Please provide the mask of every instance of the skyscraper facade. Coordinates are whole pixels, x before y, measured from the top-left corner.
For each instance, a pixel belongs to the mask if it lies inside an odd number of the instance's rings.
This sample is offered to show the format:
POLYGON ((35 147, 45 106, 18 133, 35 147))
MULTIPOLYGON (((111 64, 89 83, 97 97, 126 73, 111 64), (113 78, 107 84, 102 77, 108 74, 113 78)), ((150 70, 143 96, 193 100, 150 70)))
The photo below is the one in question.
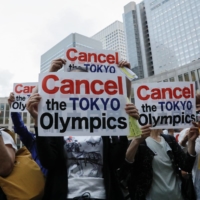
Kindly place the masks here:
POLYGON ((144 78, 144 74, 142 65, 141 47, 139 35, 138 20, 136 7, 136 3, 135 2, 131 2, 125 6, 124 7, 124 12, 123 16, 124 28, 126 37, 126 41, 127 53, 128 60, 131 64, 132 70, 136 73, 139 78, 144 78))
POLYGON ((40 72, 47 72, 50 66, 52 60, 59 58, 63 58, 64 56, 64 49, 70 47, 79 47, 93 49, 102 49, 102 44, 101 42, 91 38, 85 36, 77 33, 72 33, 64 39, 50 49, 41 56, 41 61, 40 72))
POLYGON ((125 37, 123 23, 119 21, 115 21, 115 22, 111 24, 91 37, 92 38, 96 40, 101 41, 103 46, 103 49, 110 50, 115 50, 120 52, 121 56, 121 58, 126 60, 127 58, 126 52, 125 37))
POLYGON ((151 49, 148 30, 148 26, 146 18, 146 14, 144 5, 144 1, 139 4, 134 3, 136 2, 131 2, 124 6, 123 20, 125 33, 127 54, 128 59, 131 64, 132 68, 133 71, 137 74, 140 79, 154 74, 152 57, 151 53, 151 49))
POLYGON ((180 67, 184 65, 194 61, 200 58, 200 0, 144 0, 144 4, 146 12, 148 26, 149 36, 151 44, 154 72, 156 74, 178 67, 180 67))

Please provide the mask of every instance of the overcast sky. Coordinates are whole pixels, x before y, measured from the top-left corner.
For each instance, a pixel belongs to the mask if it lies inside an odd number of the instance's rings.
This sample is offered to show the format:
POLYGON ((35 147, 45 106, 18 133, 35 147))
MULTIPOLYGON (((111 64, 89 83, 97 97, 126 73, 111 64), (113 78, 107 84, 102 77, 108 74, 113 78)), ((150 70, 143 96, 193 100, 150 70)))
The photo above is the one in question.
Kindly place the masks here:
MULTIPOLYGON (((13 88, 13 83, 24 82, 37 82, 40 66, 40 58, 43 53, 63 39, 71 33, 76 32, 90 37, 112 23, 116 20, 122 21, 123 6, 130 2, 130 0, 68 0, 36 0, 32 1, 22 0, 7 0, 1 2, 0 9, 0 97, 4 97, 9 95, 13 88)), ((142 0, 134 0, 138 3, 142 0)))

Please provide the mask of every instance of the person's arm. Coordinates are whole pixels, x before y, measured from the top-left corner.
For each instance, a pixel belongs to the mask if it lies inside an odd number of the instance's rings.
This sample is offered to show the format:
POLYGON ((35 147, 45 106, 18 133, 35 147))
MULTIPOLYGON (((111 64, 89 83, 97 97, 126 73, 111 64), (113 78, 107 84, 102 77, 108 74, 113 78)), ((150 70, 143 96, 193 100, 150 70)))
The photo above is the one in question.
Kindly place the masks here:
POLYGON ((55 167, 55 166, 59 164, 58 161, 60 156, 62 156, 58 153, 63 151, 58 148, 62 148, 64 144, 64 142, 63 137, 44 137, 38 136, 38 129, 35 125, 36 141, 38 153, 40 160, 41 164, 47 169, 51 169, 55 167))
POLYGON ((142 134, 140 138, 137 138, 133 139, 128 148, 126 152, 126 158, 127 162, 131 162, 130 163, 134 162, 134 159, 139 146, 146 138, 150 136, 151 131, 150 127, 152 126, 148 124, 149 125, 146 125, 141 128, 142 132, 142 134))
POLYGON ((15 153, 14 149, 13 149, 11 144, 6 144, 5 146, 2 136, 0 136, 0 153, 1 151, 0 156, 0 176, 5 177, 9 175, 12 171, 14 166, 15 158, 15 153))
POLYGON ((30 149, 35 139, 34 134, 30 132, 24 124, 24 123, 21 118, 21 115, 19 113, 13 112, 11 114, 11 118, 14 125, 14 129, 15 133, 17 133, 19 135, 20 139, 22 142, 27 148, 28 149, 30 149))
MULTIPOLYGON (((179 143, 181 147, 186 148, 187 148, 188 137, 189 129, 185 131, 185 134, 183 138, 179 143)), ((180 137, 180 136, 179 135, 179 137, 180 137)))
POLYGON ((190 128, 188 135, 188 153, 192 156, 196 156, 195 148, 195 144, 196 140, 197 139, 199 135, 199 131, 198 126, 194 123, 193 122, 194 127, 190 128))
MULTIPOLYGON (((118 169, 123 161, 125 160, 126 151, 128 146, 128 141, 127 136, 121 136, 119 137, 112 137, 111 149, 110 156, 111 164, 113 169, 118 169)), ((126 104, 125 110, 128 115, 136 119, 136 121, 139 117, 139 113, 134 104, 130 103, 131 104, 126 104)))
POLYGON ((178 165, 181 169, 182 170, 187 172, 191 172, 196 158, 195 155, 196 155, 195 152, 194 147, 195 149, 195 142, 189 139, 188 142, 188 146, 189 144, 190 148, 187 153, 184 153, 184 152, 173 136, 169 136, 171 137, 173 152, 175 159, 176 164, 178 164, 178 165))
POLYGON ((40 101, 41 97, 38 93, 34 94, 28 99, 26 106, 27 109, 33 118, 35 123, 36 142, 37 146, 38 153, 42 166, 46 168, 47 169, 51 169, 55 167, 58 163, 60 157, 62 157, 59 152, 63 153, 62 152, 62 150, 64 143, 64 141, 62 137, 44 137, 38 136, 37 120, 38 118, 38 105, 40 101))

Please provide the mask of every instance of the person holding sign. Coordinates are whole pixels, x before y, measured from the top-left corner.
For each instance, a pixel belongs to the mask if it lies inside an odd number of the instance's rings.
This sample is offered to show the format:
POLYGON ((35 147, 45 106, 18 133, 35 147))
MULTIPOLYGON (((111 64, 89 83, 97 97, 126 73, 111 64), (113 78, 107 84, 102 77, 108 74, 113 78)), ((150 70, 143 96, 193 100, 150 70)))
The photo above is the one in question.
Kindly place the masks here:
MULTIPOLYGON (((30 97, 27 103, 27 109, 35 120, 36 140, 40 159, 42 164, 49 170, 48 172, 45 189, 44 200, 88 199, 95 200, 123 200, 124 197, 121 191, 115 175, 115 172, 123 162, 125 158, 125 154, 128 143, 127 136, 121 136, 120 137, 114 136, 111 137, 107 136, 75 136, 55 137, 44 137, 38 136, 37 122, 38 120, 38 112, 37 107, 42 97, 37 92, 30 97)), ((137 119, 139 118, 139 114, 134 105, 130 103, 125 108, 127 114, 137 119)), ((61 59, 53 60, 50 70, 51 72, 55 72, 65 64, 65 60, 61 59)), ((74 71, 85 72, 85 70, 79 69, 75 69, 74 71)), ((121 62, 120 65, 129 65, 125 62, 121 62)))
MULTIPOLYGON (((195 150, 197 154, 196 158, 192 171, 192 176, 195 190, 197 198, 197 200, 200 200, 200 136, 197 137, 195 145, 195 150)), ((190 128, 186 128, 181 131, 179 137, 179 143, 183 149, 187 151, 188 143, 188 136, 190 128)), ((200 127, 200 94, 196 94, 196 124, 197 122, 199 129, 200 127)))
MULTIPOLYGON (((0 164, 0 175, 1 177, 5 177, 9 176, 12 171, 14 167, 15 159, 15 154, 17 150, 17 147, 12 137, 7 133, 1 129, 0 132, 0 164)), ((0 186, 0 199, 4 200, 6 197, 1 188, 0 186)))
MULTIPOLYGON (((11 118, 14 125, 14 132, 18 134, 20 139, 22 142, 30 152, 32 156, 32 157, 39 166, 44 175, 46 176, 47 172, 47 170, 42 166, 38 156, 36 145, 36 141, 35 134, 29 131, 28 130, 26 126, 25 126, 23 121, 21 118, 21 117, 20 113, 16 112, 11 112, 11 118)), ((15 101, 15 97, 13 92, 11 92, 8 99, 8 103, 11 108, 12 101, 13 102, 15 101)))
POLYGON ((185 195, 185 191, 181 191, 181 178, 180 169, 185 170, 183 171, 191 172, 195 159, 196 154, 195 151, 195 141, 199 134, 199 131, 197 127, 190 128, 188 136, 188 152, 186 155, 178 144, 173 136, 169 135, 159 134, 163 131, 158 129, 150 130, 151 125, 146 125, 142 127, 142 137, 133 139, 126 153, 126 158, 131 168, 131 177, 129 181, 129 190, 131 195, 131 199, 136 200, 157 200, 159 199, 166 200, 170 199, 175 200, 184 200, 188 199, 185 195))

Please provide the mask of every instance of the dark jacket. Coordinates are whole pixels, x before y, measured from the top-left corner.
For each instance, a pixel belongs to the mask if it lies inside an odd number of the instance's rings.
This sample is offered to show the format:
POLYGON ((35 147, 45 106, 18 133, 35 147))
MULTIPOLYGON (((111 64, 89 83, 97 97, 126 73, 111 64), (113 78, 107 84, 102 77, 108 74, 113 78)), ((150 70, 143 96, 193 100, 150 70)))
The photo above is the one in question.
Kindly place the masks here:
MULTIPOLYGON (((120 170, 128 176, 128 172, 130 175, 128 183, 129 190, 131 197, 132 200, 145 200, 148 193, 151 187, 152 182, 153 178, 153 173, 152 162, 155 155, 155 154, 147 145, 145 141, 139 145, 138 150, 136 154, 134 164, 130 164, 124 163, 120 170)), ((161 134, 168 143, 172 150, 167 152, 172 162, 175 171, 177 176, 180 176, 180 172, 179 168, 187 172, 191 172, 192 170, 193 165, 195 161, 195 157, 190 156, 188 153, 186 155, 176 141, 174 137, 170 135, 165 135, 161 134)))
MULTIPOLYGON (((39 157, 41 162, 44 167, 48 169, 48 173, 47 175, 44 195, 43 200, 66 200, 68 189, 67 169, 66 164, 67 159, 64 153, 64 141, 63 137, 42 137, 38 136, 38 131, 35 127, 36 133, 36 138, 39 157)), ((128 142, 126 137, 112 137, 112 143, 110 142, 110 138, 103 136, 103 175, 106 192, 106 200, 124 200, 123 195, 119 187, 119 185, 116 179, 115 172, 116 170, 124 160, 128 142)))

